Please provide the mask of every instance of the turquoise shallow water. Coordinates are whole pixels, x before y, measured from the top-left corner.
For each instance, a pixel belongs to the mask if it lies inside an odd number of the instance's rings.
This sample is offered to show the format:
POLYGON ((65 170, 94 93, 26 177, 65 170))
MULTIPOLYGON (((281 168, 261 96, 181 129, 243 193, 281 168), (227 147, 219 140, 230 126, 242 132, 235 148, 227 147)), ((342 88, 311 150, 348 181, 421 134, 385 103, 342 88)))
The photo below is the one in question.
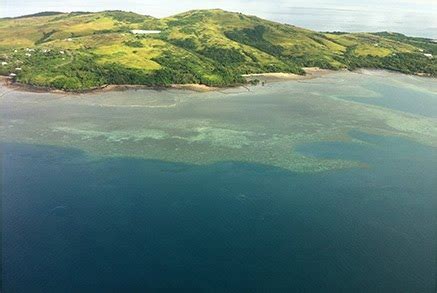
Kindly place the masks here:
POLYGON ((371 97, 343 96, 341 98, 348 100, 379 106, 412 114, 426 116, 426 117, 437 118, 437 90, 420 91, 420 87, 410 87, 415 84, 413 79, 409 83, 405 83, 402 87, 397 84, 390 85, 385 81, 374 77, 373 80, 366 81, 369 90, 376 92, 376 96, 371 97))
POLYGON ((224 161, 235 161, 268 165, 300 172, 317 172, 360 166, 355 162, 348 160, 304 157, 294 151, 299 145, 323 141, 350 141, 349 132, 358 130, 369 133, 408 138, 432 146, 437 146, 437 83, 435 79, 414 77, 380 71, 369 71, 364 74, 345 72, 338 72, 309 80, 278 82, 268 82, 266 86, 227 89, 205 93, 172 90, 162 91, 147 90, 71 95, 19 92, 0 87, 0 141, 18 143, 48 145, 77 148, 92 155, 114 157, 131 157, 199 165, 211 164, 224 161))
POLYGON ((234 291, 259 290, 298 292, 433 292, 435 277, 435 239, 436 172, 437 157, 435 149, 397 138, 372 136, 361 133, 351 133, 360 143, 325 142, 301 146, 298 150, 308 156, 339 157, 363 161, 369 167, 310 174, 302 174, 263 165, 226 162, 203 166, 127 158, 91 158, 79 150, 36 145, 2 144, 3 286, 4 292, 110 292, 119 291, 142 292, 158 289, 169 289, 234 291))

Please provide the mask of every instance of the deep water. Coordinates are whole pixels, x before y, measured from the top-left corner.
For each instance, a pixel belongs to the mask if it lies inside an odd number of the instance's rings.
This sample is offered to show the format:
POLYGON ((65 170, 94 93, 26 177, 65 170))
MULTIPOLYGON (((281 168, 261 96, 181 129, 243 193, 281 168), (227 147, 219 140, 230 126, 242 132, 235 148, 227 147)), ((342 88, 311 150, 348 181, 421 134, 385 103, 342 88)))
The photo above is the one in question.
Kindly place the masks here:
POLYGON ((366 163, 368 167, 318 173, 297 173, 268 166, 235 162, 225 162, 202 166, 129 158, 90 157, 79 150, 27 144, 2 144, 2 292, 147 292, 169 289, 190 292, 200 291, 269 292, 433 292, 435 279, 437 161, 436 150, 406 140, 353 133, 358 143, 325 142, 301 146, 299 151, 308 156, 354 159, 366 163))

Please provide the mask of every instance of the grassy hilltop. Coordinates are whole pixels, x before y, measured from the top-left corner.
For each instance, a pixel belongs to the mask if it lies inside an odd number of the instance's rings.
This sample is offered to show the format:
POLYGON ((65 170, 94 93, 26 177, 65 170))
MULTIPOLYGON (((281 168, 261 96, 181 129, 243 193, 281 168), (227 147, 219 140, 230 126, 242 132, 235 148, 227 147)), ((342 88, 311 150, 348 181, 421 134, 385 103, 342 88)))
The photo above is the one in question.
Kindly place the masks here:
POLYGON ((159 19, 130 12, 108 11, 93 13, 79 12, 67 13, 45 12, 17 18, 0 18, 0 75, 15 73, 17 82, 38 86, 76 91, 88 89, 106 84, 141 84, 153 86, 164 86, 176 83, 198 83, 214 86, 228 86, 244 82, 241 74, 271 72, 286 72, 304 74, 303 67, 315 66, 328 69, 382 68, 412 74, 437 75, 437 43, 427 39, 407 37, 401 34, 385 33, 322 33, 241 14, 217 10, 190 11, 170 17, 159 19), (130 30, 160 30, 160 34, 133 34, 130 30))

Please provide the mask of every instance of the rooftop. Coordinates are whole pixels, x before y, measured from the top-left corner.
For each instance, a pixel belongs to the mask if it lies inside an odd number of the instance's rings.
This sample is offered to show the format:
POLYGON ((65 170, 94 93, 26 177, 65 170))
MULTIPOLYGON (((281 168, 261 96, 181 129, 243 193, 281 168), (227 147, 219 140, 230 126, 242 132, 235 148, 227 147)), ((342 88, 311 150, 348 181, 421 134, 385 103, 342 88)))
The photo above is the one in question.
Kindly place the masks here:
POLYGON ((136 34, 158 34, 162 31, 158 30, 131 30, 131 33, 136 34))

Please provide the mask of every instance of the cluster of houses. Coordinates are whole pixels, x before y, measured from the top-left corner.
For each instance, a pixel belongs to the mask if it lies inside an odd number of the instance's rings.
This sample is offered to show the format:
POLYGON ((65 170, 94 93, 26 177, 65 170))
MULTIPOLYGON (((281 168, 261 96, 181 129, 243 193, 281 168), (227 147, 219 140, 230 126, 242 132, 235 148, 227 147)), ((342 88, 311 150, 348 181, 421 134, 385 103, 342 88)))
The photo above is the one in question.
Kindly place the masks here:
MULTIPOLYGON (((25 48, 25 53, 26 51, 25 55, 29 57, 33 54, 30 53, 37 51, 35 49, 31 48, 25 48)), ((51 49, 42 49, 41 52, 46 53, 48 53, 52 51, 51 49)), ((65 51, 61 50, 59 50, 59 54, 64 55, 65 53, 65 51)), ((19 51, 15 50, 14 49, 14 53, 16 53, 19 51)))
MULTIPOLYGON (((17 75, 22 69, 21 67, 17 67, 12 71, 14 72, 10 72, 8 76, 8 82, 12 83, 16 81, 17 77, 17 75)), ((32 55, 32 53, 36 52, 36 49, 32 48, 26 48, 24 49, 25 53, 24 55, 27 57, 31 57, 32 55)), ((51 49, 42 49, 41 52, 44 53, 48 53, 52 51, 51 49)), ((1 64, 1 66, 7 66, 10 64, 6 61, 2 61, 1 64)), ((62 55, 65 55, 66 53, 65 51, 61 50, 59 50, 58 53, 62 55)), ((20 64, 23 63, 22 61, 18 60, 14 63, 16 64, 20 64)), ((16 49, 12 52, 17 53, 18 53, 18 49, 16 49)))
POLYGON ((25 51, 26 51, 25 56, 30 57, 31 57, 32 53, 31 55, 31 52, 35 52, 35 49, 31 48, 26 48, 25 51))
POLYGON ((424 56, 429 58, 433 58, 433 55, 428 53, 424 53, 425 51, 423 49, 419 49, 420 52, 422 52, 424 56))

